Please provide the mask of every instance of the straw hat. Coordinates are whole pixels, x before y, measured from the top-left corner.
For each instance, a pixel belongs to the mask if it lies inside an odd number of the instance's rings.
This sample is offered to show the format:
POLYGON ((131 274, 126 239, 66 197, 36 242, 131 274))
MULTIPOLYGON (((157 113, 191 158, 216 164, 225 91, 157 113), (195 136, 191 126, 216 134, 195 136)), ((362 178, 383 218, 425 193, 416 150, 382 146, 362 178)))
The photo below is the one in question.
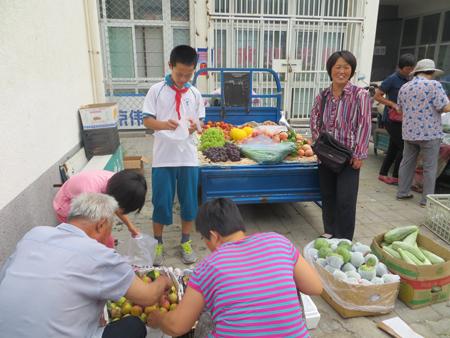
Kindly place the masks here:
POLYGON ((411 78, 412 77, 416 75, 416 73, 429 71, 433 71, 435 72, 435 76, 439 76, 444 74, 445 73, 441 70, 435 68, 435 63, 433 60, 429 59, 423 59, 419 61, 418 61, 414 69, 410 74, 411 78))

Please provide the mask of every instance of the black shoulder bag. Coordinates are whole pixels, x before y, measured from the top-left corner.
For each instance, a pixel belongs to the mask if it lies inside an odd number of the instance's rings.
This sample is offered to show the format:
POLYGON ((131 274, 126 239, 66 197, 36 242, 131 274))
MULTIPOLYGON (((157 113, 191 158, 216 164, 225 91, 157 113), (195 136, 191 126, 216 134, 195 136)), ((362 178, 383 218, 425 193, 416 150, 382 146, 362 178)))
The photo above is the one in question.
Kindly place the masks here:
POLYGON ((348 147, 338 141, 333 137, 326 131, 322 129, 323 125, 323 118, 326 96, 321 92, 321 115, 320 126, 319 130, 322 130, 319 136, 312 148, 314 152, 323 165, 324 165, 336 173, 339 173, 345 165, 349 162, 352 157, 352 150, 348 147))

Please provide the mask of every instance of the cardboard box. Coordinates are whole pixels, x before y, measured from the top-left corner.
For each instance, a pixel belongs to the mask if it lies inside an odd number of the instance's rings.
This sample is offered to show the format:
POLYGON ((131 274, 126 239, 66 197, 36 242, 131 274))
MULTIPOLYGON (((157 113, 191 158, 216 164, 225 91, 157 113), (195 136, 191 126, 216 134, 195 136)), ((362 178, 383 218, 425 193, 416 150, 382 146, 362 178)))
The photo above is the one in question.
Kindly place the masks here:
POLYGON ((82 106, 79 110, 81 121, 84 129, 108 128, 117 126, 119 117, 119 111, 117 103, 102 103, 100 104, 93 104, 82 106))
POLYGON ((371 248, 373 252, 388 268, 392 272, 399 275, 401 279, 400 289, 398 297, 408 306, 413 309, 448 300, 450 292, 450 251, 444 248, 429 238, 420 234, 418 235, 417 240, 418 246, 436 254, 444 259, 446 262, 442 264, 432 265, 424 265, 418 266, 406 263, 387 254, 380 246, 384 239, 384 233, 375 237, 372 243, 371 248))
POLYGON ((149 159, 143 156, 127 156, 123 158, 124 166, 125 169, 129 169, 134 171, 139 174, 143 174, 144 170, 144 163, 149 163, 149 159))
POLYGON ((364 316, 386 314, 391 313, 394 307, 398 292, 400 283, 399 282, 383 284, 363 285, 350 284, 341 279, 337 278, 309 256, 308 252, 309 248, 313 247, 314 241, 305 246, 303 255, 308 262, 318 273, 323 285, 322 298, 326 301, 344 318, 348 318, 364 316))

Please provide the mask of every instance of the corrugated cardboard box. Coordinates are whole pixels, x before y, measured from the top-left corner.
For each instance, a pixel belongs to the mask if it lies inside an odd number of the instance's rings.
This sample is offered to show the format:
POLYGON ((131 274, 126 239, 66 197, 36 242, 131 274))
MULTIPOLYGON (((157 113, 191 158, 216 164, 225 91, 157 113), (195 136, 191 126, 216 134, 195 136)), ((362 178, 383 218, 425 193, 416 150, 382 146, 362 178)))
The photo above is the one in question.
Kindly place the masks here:
POLYGON ((399 282, 394 283, 370 285, 360 285, 350 284, 334 276, 322 267, 317 262, 315 268, 323 270, 319 274, 322 280, 324 287, 323 291, 321 295, 343 318, 348 318, 364 316, 371 316, 391 313, 394 307, 399 287, 399 282), (324 276, 326 280, 322 279, 324 276))
POLYGON ((149 163, 149 159, 143 156, 127 156, 123 158, 124 164, 124 168, 132 170, 139 174, 143 174, 144 170, 144 166, 143 168, 144 163, 149 163))
POLYGON ((400 276, 401 278, 399 297, 406 305, 413 309, 448 300, 450 292, 450 251, 441 246, 434 241, 427 237, 419 234, 417 238, 417 245, 443 258, 446 262, 442 264, 432 265, 424 265, 418 266, 406 263, 387 254, 380 246, 384 239, 384 233, 375 237, 372 243, 371 248, 374 254, 378 257, 380 261, 384 262, 390 271, 400 276))
POLYGON ((365 285, 360 285, 350 284, 341 279, 337 278, 309 256, 308 249, 314 246, 314 242, 310 242, 304 249, 304 257, 309 263, 318 273, 323 285, 323 291, 321 295, 343 318, 347 318, 374 315, 386 314, 391 313, 394 307, 398 292, 399 286, 399 282, 383 284, 365 285))
POLYGON ((82 106, 79 110, 79 112, 83 127, 83 129, 109 128, 114 127, 118 124, 119 114, 118 103, 102 103, 100 104, 93 104, 82 106))

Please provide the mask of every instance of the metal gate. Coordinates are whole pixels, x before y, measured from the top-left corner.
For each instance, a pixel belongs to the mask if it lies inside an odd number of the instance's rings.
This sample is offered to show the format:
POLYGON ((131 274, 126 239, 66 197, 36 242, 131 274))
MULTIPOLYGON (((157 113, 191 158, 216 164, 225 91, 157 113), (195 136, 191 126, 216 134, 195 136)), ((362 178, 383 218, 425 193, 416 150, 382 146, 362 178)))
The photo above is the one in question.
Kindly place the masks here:
MULTIPOLYGON (((213 67, 223 67, 270 68, 277 72, 282 83, 282 108, 289 118, 309 119, 310 112, 315 96, 331 83, 326 70, 326 61, 333 52, 346 49, 352 52, 360 63, 359 59, 365 8, 365 1, 353 0, 215 0, 214 7, 209 16, 210 34, 208 38, 210 44, 209 48, 213 51, 212 63, 213 67)), ((273 94, 276 88, 275 83, 263 75, 254 74, 254 92, 261 94, 273 94)), ((209 91, 217 89, 219 85, 217 79, 212 78, 209 83, 209 91)), ((263 100, 262 105, 270 105, 273 103, 263 100)))

